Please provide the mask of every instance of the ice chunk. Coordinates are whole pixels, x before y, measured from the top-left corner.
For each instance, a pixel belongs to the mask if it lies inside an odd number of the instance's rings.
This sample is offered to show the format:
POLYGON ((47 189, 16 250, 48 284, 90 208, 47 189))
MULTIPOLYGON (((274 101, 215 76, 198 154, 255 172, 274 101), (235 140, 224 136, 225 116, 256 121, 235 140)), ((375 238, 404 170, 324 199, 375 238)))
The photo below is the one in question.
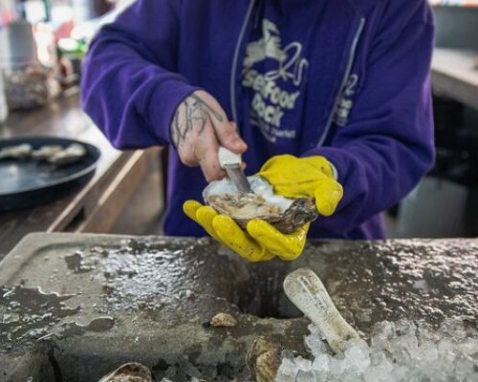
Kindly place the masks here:
POLYGON ((327 380, 327 376, 329 375, 330 366, 330 362, 331 356, 328 354, 324 352, 324 353, 317 356, 315 358, 312 365, 312 369, 316 372, 317 380, 327 380))
POLYGON ((426 381, 443 382, 453 381, 478 382, 478 331, 465 326, 461 321, 447 320, 437 331, 425 326, 417 326, 412 321, 401 320, 394 323, 386 321, 375 324, 371 333, 370 344, 360 339, 352 339, 346 342, 343 354, 334 355, 324 343, 320 331, 313 326, 309 327, 311 334, 304 340, 313 357, 309 360, 299 357, 284 358, 276 380, 280 382, 324 382, 329 381, 352 382, 422 382, 426 381))
POLYGON ((392 377, 391 373, 393 369, 393 364, 387 359, 385 359, 377 365, 366 369, 364 375, 364 380, 367 382, 396 382, 392 377))
POLYGON ((320 355, 328 352, 328 347, 322 337, 323 337, 321 331, 317 327, 313 325, 309 325, 309 330, 312 334, 305 338, 305 342, 310 351, 314 357, 318 357, 320 355))
POLYGON ((418 348, 418 340, 414 333, 408 333, 407 334, 400 336, 394 338, 390 340, 386 346, 390 353, 394 354, 394 360, 398 362, 406 363, 411 362, 413 357, 417 354, 418 348))
POLYGON ((308 359, 305 359, 300 356, 295 359, 295 363, 299 369, 301 371, 308 372, 312 367, 312 361, 308 359))
POLYGON ((300 370, 297 376, 297 380, 299 380, 303 382, 316 382, 320 380, 315 371, 311 369, 312 370, 306 371, 305 371, 300 370))
POLYGON ((345 352, 345 357, 349 362, 353 369, 360 373, 369 367, 371 362, 370 359, 370 349, 368 345, 364 340, 358 339, 353 339, 347 342, 347 346, 345 352))
POLYGON ((395 325, 388 321, 383 321, 374 325, 372 329, 372 346, 380 347, 387 344, 389 340, 395 337, 395 325))
POLYGON ((439 353, 436 344, 426 341, 428 342, 423 342, 417 350, 416 357, 417 357, 416 361, 421 363, 425 365, 428 364, 432 365, 433 363, 437 361, 439 353))
POLYGON ((284 358, 278 371, 277 377, 276 378, 276 382, 292 382, 296 381, 296 378, 299 371, 299 369, 298 365, 296 365, 295 361, 288 358, 284 358))

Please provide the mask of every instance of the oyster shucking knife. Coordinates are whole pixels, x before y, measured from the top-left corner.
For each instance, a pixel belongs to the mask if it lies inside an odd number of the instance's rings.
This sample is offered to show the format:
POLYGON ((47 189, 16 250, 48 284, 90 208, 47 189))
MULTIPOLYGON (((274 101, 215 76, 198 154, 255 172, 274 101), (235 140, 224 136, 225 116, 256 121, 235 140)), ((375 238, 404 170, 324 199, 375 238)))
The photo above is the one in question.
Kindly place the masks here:
POLYGON ((288 275, 285 279, 283 285, 285 293, 295 306, 301 310, 320 330, 331 348, 336 353, 344 352, 346 342, 351 339, 358 339, 359 335, 344 319, 334 304, 320 278, 310 268, 300 268, 288 275))
POLYGON ((224 147, 220 147, 218 152, 220 165, 227 173, 229 177, 239 192, 246 193, 253 193, 250 184, 241 167, 242 163, 241 155, 232 152, 224 147))

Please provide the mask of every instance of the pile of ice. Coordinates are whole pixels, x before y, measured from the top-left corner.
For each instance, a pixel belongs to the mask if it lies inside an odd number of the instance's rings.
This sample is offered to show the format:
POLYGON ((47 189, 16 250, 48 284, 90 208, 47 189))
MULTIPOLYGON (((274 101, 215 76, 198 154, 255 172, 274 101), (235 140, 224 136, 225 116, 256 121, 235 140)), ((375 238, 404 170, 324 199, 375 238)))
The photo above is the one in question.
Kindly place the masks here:
POLYGON ((369 343, 360 339, 349 340, 344 354, 333 355, 325 343, 321 334, 317 328, 311 325, 309 327, 311 334, 304 339, 313 356, 312 360, 285 355, 276 378, 276 382, 313 382, 330 381, 353 382, 400 382, 422 382, 426 381, 441 382, 459 381, 464 382, 478 381, 478 338, 475 332, 465 327, 463 323, 450 320, 443 323, 439 330, 432 330, 422 326, 417 326, 412 322, 403 320, 396 323, 385 321, 376 324, 372 330, 369 343))

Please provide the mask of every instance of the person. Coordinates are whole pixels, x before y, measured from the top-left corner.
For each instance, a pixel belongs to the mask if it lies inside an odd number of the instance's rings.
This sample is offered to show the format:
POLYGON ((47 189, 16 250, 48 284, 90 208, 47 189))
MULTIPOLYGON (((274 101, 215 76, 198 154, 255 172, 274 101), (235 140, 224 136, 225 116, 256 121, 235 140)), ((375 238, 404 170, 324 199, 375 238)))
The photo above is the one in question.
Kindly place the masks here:
POLYGON ((167 235, 200 237, 208 233, 249 261, 268 260, 277 256, 285 260, 295 259, 301 254, 306 238, 376 239, 386 237, 381 214, 410 192, 431 167, 434 160, 430 67, 434 38, 434 18, 427 0, 138 0, 111 24, 103 27, 91 44, 82 81, 84 108, 117 149, 130 149, 169 145, 169 180, 164 231, 167 235), (320 218, 290 235, 284 235, 263 221, 251 221, 243 231, 229 218, 200 203, 202 191, 209 182, 226 176, 219 165, 217 152, 220 145, 242 155, 248 175, 259 173, 273 185, 277 193, 290 197, 314 196, 320 218))

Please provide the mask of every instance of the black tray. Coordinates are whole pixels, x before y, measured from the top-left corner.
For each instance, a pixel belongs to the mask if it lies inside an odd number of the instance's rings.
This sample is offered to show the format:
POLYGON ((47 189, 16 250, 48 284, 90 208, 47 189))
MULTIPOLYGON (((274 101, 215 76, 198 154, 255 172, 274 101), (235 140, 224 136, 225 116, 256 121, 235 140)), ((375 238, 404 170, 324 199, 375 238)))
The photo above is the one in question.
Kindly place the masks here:
POLYGON ((23 138, 6 139, 0 140, 0 149, 9 146, 14 146, 22 144, 30 144, 35 150, 45 145, 56 145, 67 146, 73 143, 78 143, 86 147, 87 153, 85 157, 78 161, 69 165, 59 166, 31 159, 8 159, 0 160, 0 208, 1 212, 44 204, 58 199, 88 182, 94 174, 100 154, 100 150, 94 146, 86 143, 74 140, 54 137, 21 137, 23 138))

